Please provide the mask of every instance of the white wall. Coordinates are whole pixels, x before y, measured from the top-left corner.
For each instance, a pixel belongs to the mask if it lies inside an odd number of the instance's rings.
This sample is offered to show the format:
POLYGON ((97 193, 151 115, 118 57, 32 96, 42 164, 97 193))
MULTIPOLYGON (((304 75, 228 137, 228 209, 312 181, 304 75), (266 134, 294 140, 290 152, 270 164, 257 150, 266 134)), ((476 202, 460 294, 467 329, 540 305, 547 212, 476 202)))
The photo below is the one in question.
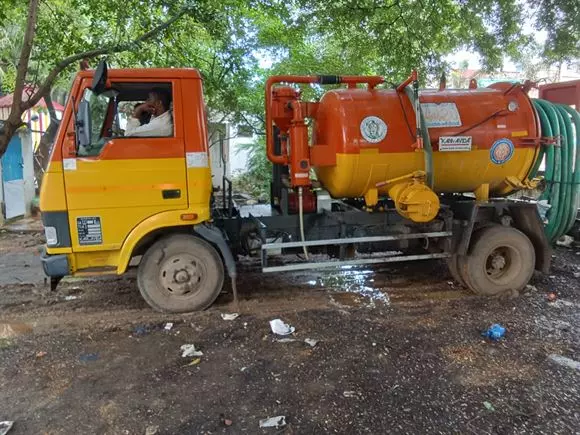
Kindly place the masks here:
POLYGON ((248 151, 240 149, 242 144, 250 143, 255 140, 251 137, 235 137, 230 140, 230 153, 229 157, 230 163, 231 173, 234 174, 247 171, 248 151))
POLYGON ((228 122, 215 123, 210 121, 209 126, 209 133, 210 155, 212 175, 212 179, 214 187, 221 186, 224 173, 224 166, 220 155, 219 136, 220 130, 223 138, 223 147, 226 160, 225 172, 227 177, 231 178, 238 173, 247 171, 247 165, 248 155, 247 151, 241 149, 241 145, 255 141, 255 137, 239 136, 237 128, 228 122))
POLYGON ((230 132, 230 125, 225 123, 219 124, 214 124, 210 123, 209 130, 210 130, 209 141, 210 150, 209 151, 211 167, 212 181, 212 185, 215 187, 220 187, 223 183, 223 176, 230 177, 231 175, 230 164, 227 160, 229 152, 230 142, 229 138, 230 132), (221 154, 222 150, 226 159, 226 164, 224 165, 221 154))

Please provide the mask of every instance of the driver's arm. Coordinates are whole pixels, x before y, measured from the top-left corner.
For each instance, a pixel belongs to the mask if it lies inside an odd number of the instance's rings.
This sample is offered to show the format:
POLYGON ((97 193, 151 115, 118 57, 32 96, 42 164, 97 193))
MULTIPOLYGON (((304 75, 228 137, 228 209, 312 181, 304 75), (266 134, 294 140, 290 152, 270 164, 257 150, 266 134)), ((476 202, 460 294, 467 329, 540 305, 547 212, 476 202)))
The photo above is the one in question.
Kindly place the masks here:
POLYGON ((155 126, 155 122, 150 121, 148 124, 140 125, 139 119, 132 117, 127 120, 125 132, 125 136, 142 137, 155 136, 159 126, 155 126))

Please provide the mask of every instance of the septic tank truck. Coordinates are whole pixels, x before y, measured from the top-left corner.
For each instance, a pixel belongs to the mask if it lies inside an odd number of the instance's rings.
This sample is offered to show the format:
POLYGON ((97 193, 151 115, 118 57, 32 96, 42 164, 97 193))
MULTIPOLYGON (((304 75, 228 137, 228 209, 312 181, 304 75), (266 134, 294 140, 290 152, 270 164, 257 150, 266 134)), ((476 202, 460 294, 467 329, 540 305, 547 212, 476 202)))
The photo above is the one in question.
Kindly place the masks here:
POLYGON ((257 256, 265 273, 407 261, 445 259, 453 278, 479 295, 492 295, 524 288, 535 269, 546 273, 550 268, 551 244, 571 227, 577 210, 580 175, 578 136, 580 117, 574 109, 527 97, 532 83, 496 83, 481 89, 474 80, 467 89, 420 89, 416 71, 399 85, 387 86, 384 76, 273 76, 265 85, 265 152, 273 164, 270 206, 258 208, 238 207, 233 200, 231 181, 224 176, 221 188, 213 189, 209 158, 208 123, 204 107, 202 78, 196 69, 109 69, 102 62, 96 70, 79 72, 74 81, 42 185, 40 203, 47 242, 41 262, 54 290, 63 277, 124 273, 131 267, 137 266, 137 284, 144 299, 157 311, 184 312, 209 308, 225 285, 231 286, 236 300, 236 260, 241 256, 257 256), (165 137, 125 137, 123 125, 132 106, 147 99, 151 89, 163 89, 171 97, 170 110, 173 134, 165 137), (509 199, 513 192, 537 187, 540 162, 547 163, 541 199, 550 207, 546 218, 540 217, 536 200, 509 199), (301 96, 304 86, 328 89, 318 101, 307 101, 301 96))

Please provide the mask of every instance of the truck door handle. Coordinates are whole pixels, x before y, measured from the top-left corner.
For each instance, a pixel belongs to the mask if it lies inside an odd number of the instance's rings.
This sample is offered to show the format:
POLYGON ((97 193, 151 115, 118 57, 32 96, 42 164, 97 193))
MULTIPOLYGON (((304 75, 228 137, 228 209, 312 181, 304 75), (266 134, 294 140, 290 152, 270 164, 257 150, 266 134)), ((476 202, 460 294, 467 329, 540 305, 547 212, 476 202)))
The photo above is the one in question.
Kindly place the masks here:
POLYGON ((181 190, 179 189, 165 189, 167 190, 162 190, 162 195, 163 199, 177 199, 181 197, 181 190))

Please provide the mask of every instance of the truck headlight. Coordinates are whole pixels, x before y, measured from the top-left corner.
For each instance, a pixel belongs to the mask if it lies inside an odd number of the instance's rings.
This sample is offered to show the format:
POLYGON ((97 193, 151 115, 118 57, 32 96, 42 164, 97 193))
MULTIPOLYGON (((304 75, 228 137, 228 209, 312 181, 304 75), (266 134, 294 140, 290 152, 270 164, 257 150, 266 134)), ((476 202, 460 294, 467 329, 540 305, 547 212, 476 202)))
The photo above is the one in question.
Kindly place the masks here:
POLYGON ((58 244, 58 240, 56 227, 50 226, 48 226, 44 228, 46 241, 48 246, 54 246, 58 244))

